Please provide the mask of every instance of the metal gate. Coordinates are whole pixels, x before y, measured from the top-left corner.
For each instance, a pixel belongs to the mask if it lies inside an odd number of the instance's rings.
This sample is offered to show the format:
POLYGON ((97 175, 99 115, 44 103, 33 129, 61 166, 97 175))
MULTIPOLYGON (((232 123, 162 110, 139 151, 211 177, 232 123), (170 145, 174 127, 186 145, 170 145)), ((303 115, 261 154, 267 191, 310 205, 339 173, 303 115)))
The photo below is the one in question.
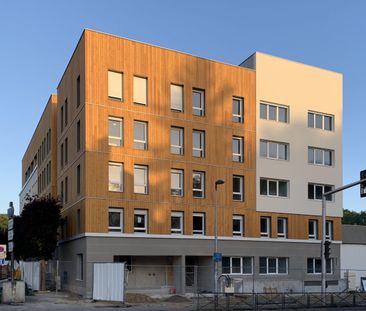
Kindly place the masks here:
POLYGON ((94 263, 93 272, 93 300, 115 301, 124 302, 124 273, 125 263, 94 263))

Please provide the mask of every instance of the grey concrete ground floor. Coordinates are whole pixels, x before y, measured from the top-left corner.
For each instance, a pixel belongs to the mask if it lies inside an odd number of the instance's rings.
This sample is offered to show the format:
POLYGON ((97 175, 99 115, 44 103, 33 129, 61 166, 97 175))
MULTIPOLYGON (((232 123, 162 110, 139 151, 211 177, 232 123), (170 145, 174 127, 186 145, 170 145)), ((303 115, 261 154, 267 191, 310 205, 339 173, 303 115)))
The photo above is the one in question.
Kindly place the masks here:
MULTIPOLYGON (((164 237, 144 235, 115 235, 89 234, 59 244, 58 255, 60 262, 60 275, 62 288, 86 297, 92 297, 93 283, 93 267, 94 263, 126 262, 127 272, 126 280, 127 286, 127 292, 140 292, 154 294, 169 294, 202 291, 212 291, 214 286, 214 265, 212 257, 214 246, 214 240, 209 237, 164 237)), ((320 291, 320 275, 318 271, 318 263, 315 259, 320 258, 320 241, 307 241, 268 239, 221 238, 219 242, 218 248, 223 257, 223 261, 219 263, 219 273, 230 276, 235 292, 297 292, 320 291)), ((332 243, 331 271, 327 276, 329 285, 327 291, 341 291, 347 288, 340 275, 340 244, 332 243)))

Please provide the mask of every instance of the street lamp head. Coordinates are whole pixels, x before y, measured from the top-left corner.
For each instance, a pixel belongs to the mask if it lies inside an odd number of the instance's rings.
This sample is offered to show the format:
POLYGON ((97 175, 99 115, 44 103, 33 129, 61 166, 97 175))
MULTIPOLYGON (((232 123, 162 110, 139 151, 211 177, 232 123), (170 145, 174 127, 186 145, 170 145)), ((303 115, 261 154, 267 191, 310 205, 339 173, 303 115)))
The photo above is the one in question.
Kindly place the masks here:
POLYGON ((220 185, 224 184, 225 182, 223 180, 219 179, 220 180, 216 180, 215 185, 215 190, 217 190, 217 186, 220 185))

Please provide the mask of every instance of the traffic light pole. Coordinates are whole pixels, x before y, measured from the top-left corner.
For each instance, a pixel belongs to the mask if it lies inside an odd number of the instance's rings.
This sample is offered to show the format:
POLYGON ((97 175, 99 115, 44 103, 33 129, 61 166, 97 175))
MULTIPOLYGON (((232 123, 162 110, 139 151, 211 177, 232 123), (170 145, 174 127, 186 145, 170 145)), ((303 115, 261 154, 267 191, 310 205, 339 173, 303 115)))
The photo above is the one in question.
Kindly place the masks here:
POLYGON ((335 189, 331 191, 323 193, 322 198, 322 230, 321 251, 321 262, 322 266, 321 277, 321 293, 323 298, 323 302, 325 302, 324 297, 325 299, 326 283, 326 261, 325 254, 324 249, 325 251, 326 231, 326 200, 327 196, 332 195, 339 192, 366 182, 366 178, 360 180, 346 185, 335 189))

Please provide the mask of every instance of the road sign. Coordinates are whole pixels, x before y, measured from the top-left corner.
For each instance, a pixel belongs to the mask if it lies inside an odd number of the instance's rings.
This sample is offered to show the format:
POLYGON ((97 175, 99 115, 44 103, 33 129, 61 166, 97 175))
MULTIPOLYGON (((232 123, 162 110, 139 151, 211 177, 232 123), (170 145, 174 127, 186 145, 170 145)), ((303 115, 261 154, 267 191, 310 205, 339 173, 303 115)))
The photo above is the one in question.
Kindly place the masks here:
POLYGON ((222 260, 222 253, 215 252, 213 255, 213 257, 215 262, 221 262, 222 260))
POLYGON ((9 230, 8 233, 8 241, 12 241, 14 236, 13 232, 14 234, 14 231, 13 230, 9 230))
POLYGON ((7 254, 6 249, 6 245, 1 244, 0 247, 0 260, 3 259, 5 259, 7 254))
POLYGON ((9 205, 9 209, 8 207, 7 214, 9 218, 10 218, 14 216, 14 211, 13 202, 10 202, 9 205))
POLYGON ((8 242, 8 250, 9 252, 13 252, 14 243, 11 241, 12 242, 8 242))
POLYGON ((11 219, 8 220, 8 230, 12 230, 13 228, 14 221, 12 217, 11 219))

